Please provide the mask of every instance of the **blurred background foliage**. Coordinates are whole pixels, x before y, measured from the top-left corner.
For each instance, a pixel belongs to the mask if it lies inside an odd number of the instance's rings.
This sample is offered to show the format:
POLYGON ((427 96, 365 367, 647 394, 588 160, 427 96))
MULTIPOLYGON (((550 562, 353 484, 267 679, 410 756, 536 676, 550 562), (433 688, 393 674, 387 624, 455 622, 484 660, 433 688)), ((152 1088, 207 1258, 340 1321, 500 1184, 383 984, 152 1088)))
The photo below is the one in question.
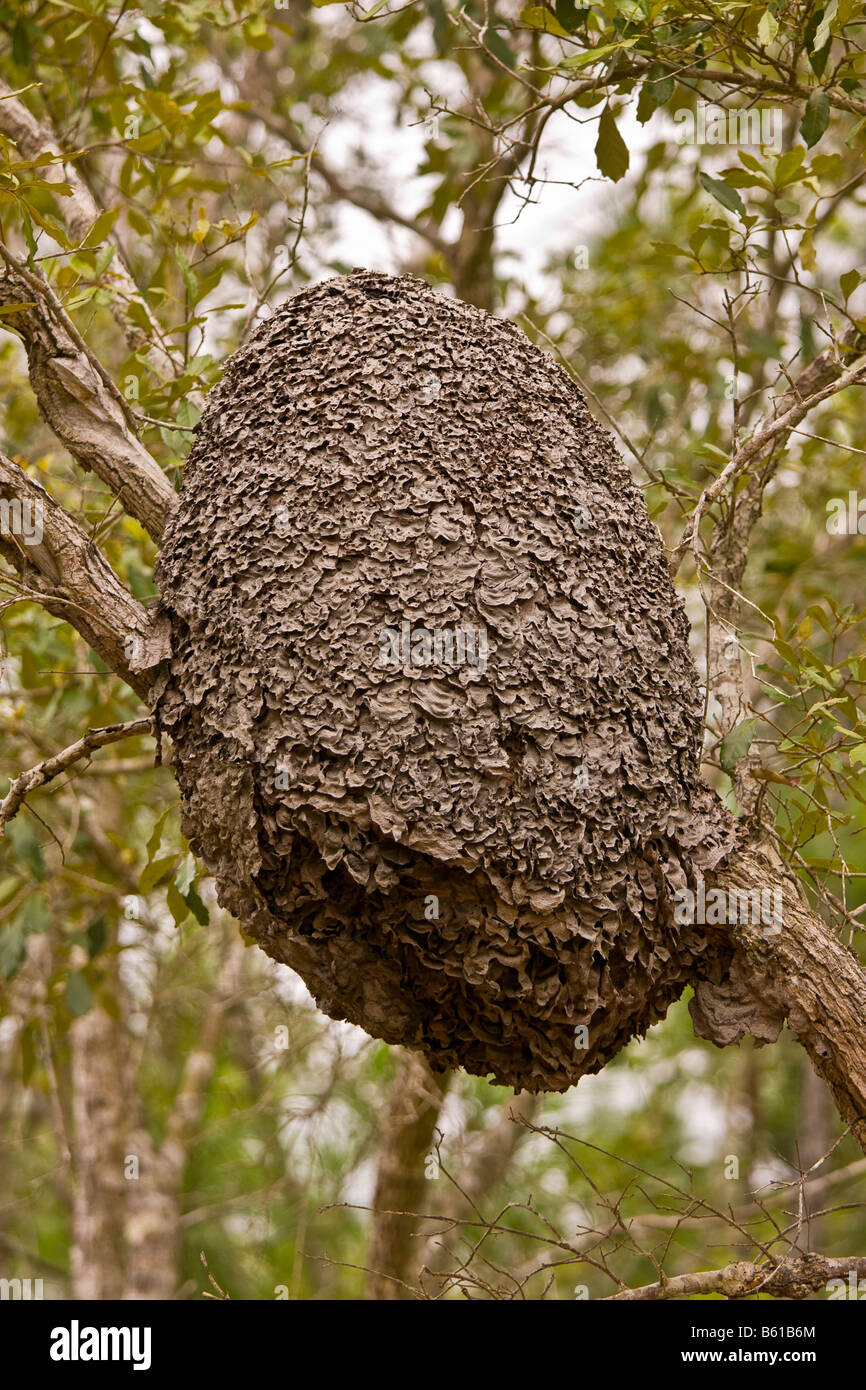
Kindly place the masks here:
MULTIPOLYGON (((675 545, 699 495, 787 381, 848 329, 863 331, 864 23, 855 4, 616 4, 494 7, 437 0, 369 8, 147 0, 141 3, 0 3, 0 75, 69 155, 105 213, 82 242, 68 234, 59 160, 32 161, 0 134, 0 224, 5 247, 45 275, 138 417, 143 441, 178 485, 199 405, 227 356, 275 306, 305 283, 361 265, 410 271, 520 324, 586 388, 599 420, 611 421, 668 546, 675 545), (672 114, 732 93, 704 72, 709 57, 721 75, 754 74, 742 99, 778 109, 781 148, 679 145, 672 114), (117 325, 119 247, 142 293, 119 308, 144 337, 135 351, 117 325), (158 376, 146 355, 152 318, 180 364, 172 378, 158 376)), ((0 1276, 41 1277, 53 1297, 82 1291, 74 1253, 83 1219, 80 1105, 93 1046, 110 1051, 119 1153, 141 1163, 119 1192, 128 1209, 117 1296, 146 1296, 154 1260, 172 1297, 201 1297, 209 1272, 232 1299, 363 1297, 384 1121, 400 1060, 389 1048, 318 1014, 299 981, 241 940, 181 837, 171 766, 154 766, 154 740, 143 736, 106 748, 35 795, 6 830, 0 872, 0 1276), (107 1021, 98 1039, 76 1041, 95 1010, 107 1021)), ((535 1105, 481 1079, 453 1076, 426 1149, 409 1283, 421 1296, 575 1298, 751 1255, 768 1240, 854 1255, 864 1248, 863 1161, 794 1041, 718 1050, 693 1038, 685 1000, 600 1075, 535 1105), (819 1160, 799 1233, 797 1175, 819 1160)), ((822 910, 852 939, 865 898, 863 573, 866 533, 830 534, 827 503, 863 486, 862 402, 855 388, 829 398, 786 443, 750 547, 741 647, 753 748, 760 755, 764 812, 822 910)), ((5 576, 1 764, 8 779, 96 727, 140 715, 139 701, 70 628, 24 599, 5 576)), ((12 313, 0 324, 1 445, 82 522, 137 598, 153 597, 154 544, 91 474, 82 474, 39 417, 12 313)), ((708 701, 707 776, 737 810, 717 709, 708 701)), ((705 674, 706 614, 693 563, 678 576, 694 626, 694 657, 705 674)))

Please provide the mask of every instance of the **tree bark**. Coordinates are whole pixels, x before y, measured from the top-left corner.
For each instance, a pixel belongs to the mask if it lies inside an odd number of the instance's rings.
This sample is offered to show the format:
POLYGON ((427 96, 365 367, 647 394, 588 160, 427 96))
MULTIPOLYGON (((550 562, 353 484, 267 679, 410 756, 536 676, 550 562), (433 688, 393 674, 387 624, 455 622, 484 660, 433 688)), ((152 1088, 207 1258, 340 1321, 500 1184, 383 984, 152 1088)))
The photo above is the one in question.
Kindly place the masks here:
POLYGON ((434 1133, 449 1075, 434 1072, 421 1056, 402 1050, 380 1134, 378 1172, 368 1259, 368 1278, 365 1296, 367 1300, 399 1300, 413 1297, 410 1282, 415 1273, 416 1228, 425 1185, 424 1163, 433 1143, 434 1133))
POLYGON ((853 950, 844 945, 802 896, 797 883, 786 876, 784 863, 769 843, 761 842, 736 851, 712 878, 712 887, 728 890, 780 889, 782 899, 779 931, 772 935, 764 925, 739 923, 724 927, 735 950, 722 980, 699 980, 690 1008, 696 1033, 724 1046, 738 1041, 749 1031, 759 1043, 774 1042, 786 1021, 806 1051, 817 1072, 829 1086, 839 1110, 861 1147, 866 1151, 866 974, 853 950))
POLYGON ((126 1087, 120 1060, 125 1056, 120 1026, 97 1004, 70 1027, 74 1128, 75 1190, 73 1217, 72 1277, 74 1298, 81 1300, 115 1300, 123 1297, 124 1277, 124 1211, 126 1194, 123 1168, 126 1125, 126 1087))

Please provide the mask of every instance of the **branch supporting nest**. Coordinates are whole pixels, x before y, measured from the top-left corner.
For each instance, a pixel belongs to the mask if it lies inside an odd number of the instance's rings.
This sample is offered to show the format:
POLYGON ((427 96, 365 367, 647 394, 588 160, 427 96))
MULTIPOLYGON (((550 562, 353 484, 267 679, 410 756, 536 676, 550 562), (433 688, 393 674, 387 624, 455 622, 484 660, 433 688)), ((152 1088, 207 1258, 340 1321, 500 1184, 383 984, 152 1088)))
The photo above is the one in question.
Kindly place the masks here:
POLYGON ((30 544, 17 534, 0 533, 0 553, 17 571, 21 581, 19 599, 38 602, 52 614, 70 623, 115 673, 145 700, 152 686, 156 666, 169 654, 165 623, 131 595, 93 543, 71 516, 13 461, 0 452, 0 497, 27 505, 40 522, 30 544))
POLYGON ((774 1042, 786 1022, 808 1054, 816 1070, 830 1088, 840 1112, 866 1153, 866 975, 854 951, 846 946, 810 906, 772 845, 762 842, 734 852, 712 876, 713 888, 740 895, 771 891, 778 906, 773 926, 741 920, 724 928, 735 948, 729 967, 721 980, 699 980, 690 1007, 695 1033, 721 1046, 731 1045, 750 1032, 759 1044, 774 1042))

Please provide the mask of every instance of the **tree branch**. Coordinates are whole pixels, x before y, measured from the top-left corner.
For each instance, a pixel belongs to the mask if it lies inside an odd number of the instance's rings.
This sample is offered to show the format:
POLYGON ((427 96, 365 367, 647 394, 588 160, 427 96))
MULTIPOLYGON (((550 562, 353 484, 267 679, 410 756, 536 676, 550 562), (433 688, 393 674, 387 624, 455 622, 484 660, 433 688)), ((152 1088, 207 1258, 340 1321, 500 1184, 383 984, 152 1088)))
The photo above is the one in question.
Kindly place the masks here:
POLYGON ((150 717, 139 719, 89 730, 76 742, 13 779, 9 790, 0 805, 0 837, 4 836, 6 824, 15 816, 29 794, 57 776, 82 758, 88 757, 94 751, 109 744, 143 733, 152 731, 152 721, 150 717))
POLYGON ((744 1261, 734 1262, 719 1270, 682 1274, 656 1283, 623 1291, 600 1301, 667 1301, 714 1293, 721 1294, 730 1299, 741 1299, 757 1293, 769 1294, 779 1298, 799 1300, 825 1287, 832 1278, 847 1281, 850 1272, 858 1276, 866 1273, 866 1257, 844 1257, 832 1258, 810 1253, 782 1262, 775 1266, 744 1261))
POLYGON ((31 543, 5 530, 0 535, 0 554, 15 567, 21 578, 20 599, 38 602, 52 614, 70 623, 113 671, 120 675, 141 698, 146 700, 157 664, 169 654, 164 621, 154 621, 149 611, 130 594, 87 535, 35 480, 31 479, 10 459, 0 452, 0 497, 27 504, 39 521, 40 536, 31 543))
POLYGON ((6 310, 4 321, 22 337, 27 352, 30 380, 42 414, 60 441, 84 468, 95 472, 118 499, 126 511, 141 522, 158 543, 166 521, 176 503, 176 495, 169 480, 134 434, 125 415, 125 403, 93 353, 88 349, 44 278, 31 273, 2 250, 3 259, 15 266, 0 278, 0 307, 6 310))
POLYGON ((494 1123, 478 1137, 470 1149, 458 1178, 448 1186, 439 1205, 445 1228, 434 1232, 428 1237, 421 1260, 422 1274, 442 1275, 452 1255, 442 1237, 459 1227, 462 1213, 467 1206, 479 1216, 477 1203, 501 1182, 517 1147, 525 1136, 531 1132, 526 1122, 531 1123, 541 1104, 541 1096, 523 1091, 516 1093, 502 1104, 499 1114, 494 1123))
MULTIPOLYGON (((731 893, 774 892, 773 928, 756 921, 730 923, 724 927, 735 951, 722 980, 698 980, 689 1006, 696 1034, 722 1046, 737 1042, 748 1032, 761 1044, 774 1042, 786 1021, 833 1094, 839 1111, 866 1153, 866 974, 853 950, 845 946, 805 900, 798 884, 769 842, 760 841, 731 853, 725 865, 711 876, 712 887, 728 894, 727 902, 738 901, 731 893)), ((760 914, 738 911, 734 916, 755 918, 760 914)))
POLYGON ((451 255, 452 247, 433 224, 426 220, 402 214, 377 192, 352 186, 330 167, 317 150, 304 140, 299 130, 291 120, 251 99, 251 93, 242 91, 242 95, 248 103, 248 114, 265 125, 266 129, 283 141, 299 155, 312 159, 311 168, 318 173, 335 199, 346 202, 366 212, 379 221, 386 221, 405 228, 424 240, 446 258, 451 255))
MULTIPOLYGON (((812 363, 795 381, 793 387, 780 398, 776 405, 773 419, 760 427, 737 452, 718 476, 701 494, 693 515, 671 557, 671 573, 675 576, 689 544, 697 548, 700 523, 707 509, 737 477, 748 469, 753 470, 768 459, 773 452, 782 447, 792 431, 812 409, 829 397, 851 385, 862 384, 866 378, 866 366, 858 363, 846 369, 843 362, 828 350, 812 363)), ((866 349, 866 335, 856 332, 848 338, 849 352, 859 357, 866 349)))
POLYGON ((369 1300, 393 1300, 409 1297, 409 1280, 414 1275, 415 1229, 418 1220, 410 1214, 418 1211, 425 1180, 425 1158, 432 1146, 435 1126, 451 1073, 435 1074, 420 1054, 400 1049, 398 1066, 380 1129, 377 1180, 367 1262, 368 1276, 365 1298, 369 1300))

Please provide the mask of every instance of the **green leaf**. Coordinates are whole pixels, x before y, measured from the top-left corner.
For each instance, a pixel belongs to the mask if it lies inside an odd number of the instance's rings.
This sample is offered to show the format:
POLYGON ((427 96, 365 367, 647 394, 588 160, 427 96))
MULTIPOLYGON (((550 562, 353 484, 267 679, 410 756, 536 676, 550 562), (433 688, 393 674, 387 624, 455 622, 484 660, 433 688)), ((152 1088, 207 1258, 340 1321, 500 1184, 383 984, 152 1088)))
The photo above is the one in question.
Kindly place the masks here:
POLYGON ((851 765, 866 765, 866 743, 861 743, 850 750, 849 755, 849 761, 851 765))
POLYGON ((798 255, 804 270, 813 274, 817 267, 817 262, 815 248, 811 231, 806 231, 801 239, 798 250, 798 255))
POLYGON ((178 425, 189 428, 195 427, 198 423, 201 417, 201 413, 197 405, 184 397, 179 403, 176 418, 178 425))
POLYGON ((165 823, 171 810, 167 808, 157 820, 146 846, 147 856, 147 863, 151 862, 158 849, 160 844, 165 823))
POLYGON ((48 931, 51 925, 51 919, 43 897, 35 893, 31 893, 25 902, 21 912, 22 925, 26 935, 36 935, 48 931))
POLYGON ((831 24, 836 17, 838 6, 838 0, 831 0, 825 8, 815 35, 813 46, 813 53, 819 53, 831 39, 830 29, 831 24))
POLYGON ((104 947, 107 937, 106 917, 102 916, 92 922, 87 928, 84 934, 89 957, 93 959, 104 947))
POLYGON ((764 48, 771 43, 775 38, 778 31, 779 25, 777 20, 770 10, 766 10, 759 23, 757 32, 759 41, 764 48))
POLYGON ((12 978, 16 973, 25 959, 26 951, 26 934, 20 919, 16 918, 13 922, 0 929, 0 973, 7 980, 12 978))
POLYGON ((573 71, 580 70, 594 62, 598 61, 616 51, 631 48, 637 42, 636 38, 594 47, 564 60, 559 64, 560 68, 573 71))
POLYGON ((777 162, 774 179, 775 187, 781 188, 795 182, 799 182, 804 175, 803 165, 805 156, 805 152, 802 146, 795 146, 792 150, 788 151, 781 156, 777 162))
POLYGON ((15 25, 12 32, 12 53, 15 63, 21 67, 28 67, 31 59, 31 49, 26 22, 20 19, 15 25))
POLYGON ((845 145, 853 150, 866 139, 866 116, 864 116, 852 129, 846 138, 845 145))
POLYGON ((119 207, 103 211, 97 218, 81 245, 83 249, 90 249, 101 245, 109 235, 120 211, 119 207))
POLYGON ((696 456, 706 458, 714 462, 719 462, 726 466, 730 460, 729 454, 719 447, 707 441, 705 441, 695 447, 694 452, 696 456))
POLYGON ((629 167, 629 151, 618 130, 614 116, 609 106, 606 106, 600 120, 595 152, 598 169, 605 176, 617 183, 627 172, 629 167))
POLYGON ((711 177, 701 171, 699 177, 703 187, 709 193, 723 206, 730 211, 743 216, 746 212, 739 194, 725 182, 711 177))
POLYGON ((74 1018, 81 1017, 89 1011, 93 1002, 91 989, 89 983, 84 974, 80 972, 71 972, 68 977, 65 994, 67 1007, 74 1018))
POLYGON ((130 151, 137 154, 146 154, 156 149, 162 142, 165 137, 165 131, 161 128, 156 128, 139 137, 130 138, 125 143, 126 148, 130 151))
POLYGON ((184 896, 186 903, 200 925, 205 926, 209 924, 209 913, 207 908, 198 893, 194 884, 192 884, 184 896))
POLYGON ((46 875, 46 868, 36 834, 30 822, 18 817, 9 824, 6 834, 6 838, 12 849, 12 860, 18 866, 25 866, 36 880, 43 881, 46 875))
POLYGON ((747 754, 752 742, 758 722, 758 718, 749 718, 736 725, 723 739, 720 748, 720 762, 723 769, 727 772, 732 772, 740 760, 747 754))
POLYGON ((180 854, 169 854, 153 861, 146 866, 139 878, 139 892, 144 896, 174 870, 180 860, 180 854))
POLYGON ((840 276, 840 285, 846 301, 861 282, 861 278, 860 274, 856 269, 852 269, 840 276))
POLYGON ((518 64, 514 53, 502 36, 496 29, 490 28, 485 36, 485 43, 488 50, 510 69, 514 70, 518 64))
POLYGON ((526 7, 521 11, 520 18, 521 22, 529 28, 536 30, 540 30, 560 36, 567 36, 568 32, 559 22, 547 7, 542 5, 531 5, 526 7))
POLYGON ((574 0, 555 0, 554 10, 559 23, 569 32, 575 31, 587 18, 589 11, 588 7, 579 7, 575 5, 574 0))
POLYGON ((189 914, 190 910, 188 904, 177 888, 174 882, 170 882, 167 891, 167 904, 171 912, 176 926, 180 926, 189 914))
POLYGON ((14 874, 3 877, 0 881, 0 909, 14 898, 21 888, 24 881, 20 876, 14 874))
POLYGON ((800 128, 800 132, 807 147, 811 148, 822 136, 828 127, 830 109, 828 95, 822 90, 815 91, 807 102, 800 128))
POLYGON ((666 256, 682 256, 688 259, 694 259, 694 253, 679 246, 677 244, 663 241, 652 241, 651 246, 658 254, 666 256))

